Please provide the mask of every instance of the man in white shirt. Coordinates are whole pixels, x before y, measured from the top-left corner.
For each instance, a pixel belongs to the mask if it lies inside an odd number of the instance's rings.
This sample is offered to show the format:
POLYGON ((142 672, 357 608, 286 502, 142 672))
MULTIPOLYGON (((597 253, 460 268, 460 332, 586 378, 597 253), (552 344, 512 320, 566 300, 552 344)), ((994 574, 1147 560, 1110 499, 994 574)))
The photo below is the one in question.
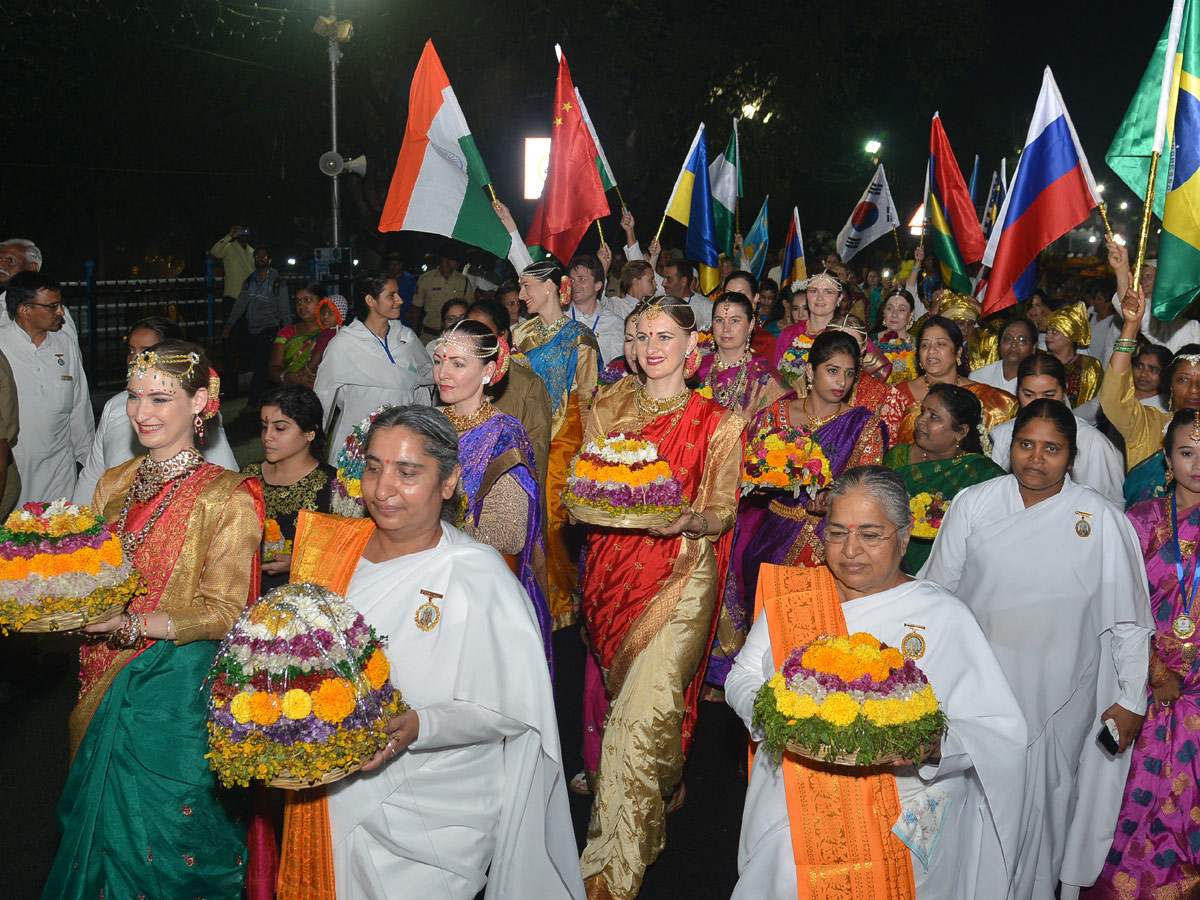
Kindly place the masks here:
POLYGON ((695 293, 694 289, 697 280, 691 263, 682 259, 672 259, 663 266, 663 287, 666 294, 687 301, 692 308, 698 330, 707 331, 711 329, 713 305, 712 301, 702 294, 695 293))
POLYGON ((565 311, 568 317, 585 325, 595 334, 600 348, 603 365, 624 356, 624 321, 621 315, 608 306, 600 303, 600 294, 604 285, 604 270, 597 258, 589 254, 577 254, 568 264, 568 273, 571 283, 571 302, 565 311))
POLYGON ((1012 394, 1016 393, 1019 364, 1036 351, 1038 333, 1035 325, 1027 317, 1022 316, 1012 320, 1005 325, 999 336, 999 359, 980 368, 971 373, 971 380, 1004 390, 1012 394))
MULTIPOLYGON (((1200 322, 1188 316, 1186 309, 1173 320, 1168 322, 1153 318, 1151 301, 1157 272, 1157 259, 1149 258, 1144 261, 1139 286, 1146 299, 1141 330, 1152 342, 1165 346, 1175 353, 1187 344, 1200 343, 1200 322)), ((1114 307, 1120 309, 1120 301, 1131 284, 1131 272, 1127 248, 1108 239, 1108 260, 1116 275, 1117 290, 1112 299, 1114 307)), ((1107 366, 1107 356, 1100 361, 1107 366)))
POLYGON ((10 322, 0 327, 0 349, 10 362, 16 383, 21 420, 19 438, 11 449, 23 481, 18 503, 73 497, 76 481, 76 464, 84 462, 93 443, 94 421, 78 343, 63 332, 64 310, 60 285, 38 272, 25 271, 10 278, 5 299, 10 322))
MULTIPOLYGON (((39 272, 44 262, 43 254, 33 241, 21 238, 11 238, 0 242, 0 327, 10 321, 4 299, 7 284, 12 277, 24 271, 39 272)), ((69 310, 64 307, 64 330, 73 340, 78 341, 78 331, 69 310)))

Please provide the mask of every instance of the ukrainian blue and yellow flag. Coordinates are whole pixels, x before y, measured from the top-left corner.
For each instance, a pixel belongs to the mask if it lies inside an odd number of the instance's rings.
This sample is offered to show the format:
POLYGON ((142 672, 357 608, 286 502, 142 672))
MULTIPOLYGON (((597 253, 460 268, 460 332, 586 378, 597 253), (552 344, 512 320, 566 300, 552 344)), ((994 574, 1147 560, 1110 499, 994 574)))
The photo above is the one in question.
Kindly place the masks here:
POLYGON ((705 125, 701 123, 690 148, 667 205, 665 216, 673 219, 687 227, 685 250, 688 259, 698 264, 702 294, 709 294, 719 285, 719 254, 716 242, 716 231, 705 138, 705 125))
MULTIPOLYGON (((1162 219, 1157 272, 1152 300, 1152 315, 1162 320, 1172 320, 1190 304, 1200 289, 1200 17, 1197 0, 1176 3, 1180 19, 1166 119, 1166 140, 1156 174, 1154 210, 1162 219)), ((1169 21, 1119 130, 1105 157, 1111 169, 1139 196, 1145 197, 1161 92, 1173 24, 1169 21)))

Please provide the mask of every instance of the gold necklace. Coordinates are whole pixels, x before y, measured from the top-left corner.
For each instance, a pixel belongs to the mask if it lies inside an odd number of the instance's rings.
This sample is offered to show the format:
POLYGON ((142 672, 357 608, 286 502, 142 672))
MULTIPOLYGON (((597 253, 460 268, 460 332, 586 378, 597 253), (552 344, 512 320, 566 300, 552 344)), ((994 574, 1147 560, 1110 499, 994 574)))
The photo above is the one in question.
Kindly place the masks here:
POLYGON ((538 338, 544 342, 554 336, 558 331, 562 329, 569 320, 567 316, 563 315, 553 323, 549 325, 544 324, 540 316, 535 319, 535 331, 538 338))
POLYGON ((804 414, 808 419, 808 428, 813 431, 834 420, 841 414, 840 408, 830 415, 818 418, 813 416, 808 409, 808 398, 807 394, 802 401, 802 410, 804 414))
POLYGON ((637 387, 636 404, 639 410, 655 418, 659 416, 675 412, 685 406, 692 392, 690 388, 685 387, 678 393, 669 397, 660 399, 651 397, 645 392, 644 386, 639 383, 637 387))
POLYGON ((443 413, 449 420, 457 433, 461 435, 485 423, 497 413, 496 409, 485 398, 479 408, 474 412, 466 416, 460 416, 454 411, 452 406, 441 407, 443 413))
MULTIPOLYGON (((923 375, 923 379, 927 389, 937 382, 932 382, 928 374, 923 375)), ((957 373, 952 382, 939 382, 942 383, 947 383, 958 387, 961 377, 957 373)))
POLYGON ((193 448, 188 448, 168 460, 159 463, 147 456, 139 465, 118 519, 116 530, 126 558, 131 560, 154 526, 171 504, 176 494, 187 478, 204 464, 204 458, 193 448), (142 527, 135 533, 127 533, 126 526, 128 516, 134 504, 144 504, 153 498, 168 485, 166 493, 142 527))
POLYGON ((722 372, 735 367, 746 365, 750 361, 751 354, 748 348, 738 359, 731 363, 724 363, 721 359, 718 350, 712 369, 718 372, 722 372))

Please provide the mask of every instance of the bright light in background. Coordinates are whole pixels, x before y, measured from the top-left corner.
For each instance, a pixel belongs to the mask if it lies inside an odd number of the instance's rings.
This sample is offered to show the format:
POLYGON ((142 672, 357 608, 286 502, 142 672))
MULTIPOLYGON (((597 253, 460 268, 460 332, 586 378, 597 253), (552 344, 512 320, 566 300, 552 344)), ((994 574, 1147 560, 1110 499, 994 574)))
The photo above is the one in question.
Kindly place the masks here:
POLYGON ((1119 208, 1122 210, 1126 210, 1128 207, 1128 202, 1126 201, 1122 201, 1119 208))
POLYGON ((1098 194, 1099 193, 1103 193, 1106 187, 1102 184, 1097 184, 1096 189, 1098 194))
POLYGON ((867 141, 864 147, 865 152, 873 155, 878 153, 882 146, 881 142, 874 139, 872 139, 867 141))
POLYGON ((1113 238, 1116 243, 1121 246, 1126 246, 1126 240, 1124 236, 1120 234, 1114 234, 1113 238))
POLYGON ((925 205, 926 204, 922 203, 912 217, 908 224, 910 232, 913 236, 921 236, 923 233, 923 229, 926 216, 925 205))
POLYGON ((1096 235, 1091 234, 1088 239, 1089 243, 1093 244, 1097 243, 1098 239, 1096 235))
POLYGON ((287 257, 287 264, 290 266, 296 266, 296 257, 287 257))
POLYGON ((759 104, 753 103, 748 103, 742 106, 742 111, 743 117, 752 120, 757 113, 760 107, 759 104))
POLYGON ((525 142, 524 185, 524 200, 535 200, 541 197, 547 175, 551 142, 551 138, 535 137, 526 137, 525 142))
POLYGON ((356 258, 352 261, 355 266, 359 265, 359 259, 356 258))

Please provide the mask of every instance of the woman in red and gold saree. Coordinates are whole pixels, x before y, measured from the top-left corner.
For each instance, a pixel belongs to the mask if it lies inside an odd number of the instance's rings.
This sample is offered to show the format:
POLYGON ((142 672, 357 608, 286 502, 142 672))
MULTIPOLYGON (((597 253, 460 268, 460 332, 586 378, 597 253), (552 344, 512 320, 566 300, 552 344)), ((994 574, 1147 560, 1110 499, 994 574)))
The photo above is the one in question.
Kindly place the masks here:
POLYGON ((206 692, 201 690, 219 639, 225 635, 259 587, 259 552, 265 510, 258 480, 205 462, 192 445, 192 420, 216 413, 217 385, 209 396, 210 369, 199 348, 181 341, 166 341, 136 358, 130 370, 128 412, 148 455, 109 470, 98 482, 93 507, 117 527, 127 556, 144 577, 148 592, 134 600, 124 614, 86 627, 89 637, 81 649, 80 698, 70 717, 72 764, 57 812, 62 838, 43 898, 174 897, 240 898, 247 860, 246 826, 235 821, 206 761, 206 692))
POLYGON ((696 344, 694 315, 685 302, 666 297, 650 304, 637 321, 637 359, 647 384, 628 378, 600 391, 585 433, 585 441, 620 431, 653 442, 678 479, 691 506, 669 525, 645 531, 592 528, 588 535, 582 602, 592 649, 612 702, 605 723, 592 812, 582 866, 589 897, 636 897, 646 868, 665 844, 665 801, 677 787, 692 734, 707 649, 712 638, 721 577, 725 567, 740 482, 744 419, 685 387, 685 360, 696 344))

